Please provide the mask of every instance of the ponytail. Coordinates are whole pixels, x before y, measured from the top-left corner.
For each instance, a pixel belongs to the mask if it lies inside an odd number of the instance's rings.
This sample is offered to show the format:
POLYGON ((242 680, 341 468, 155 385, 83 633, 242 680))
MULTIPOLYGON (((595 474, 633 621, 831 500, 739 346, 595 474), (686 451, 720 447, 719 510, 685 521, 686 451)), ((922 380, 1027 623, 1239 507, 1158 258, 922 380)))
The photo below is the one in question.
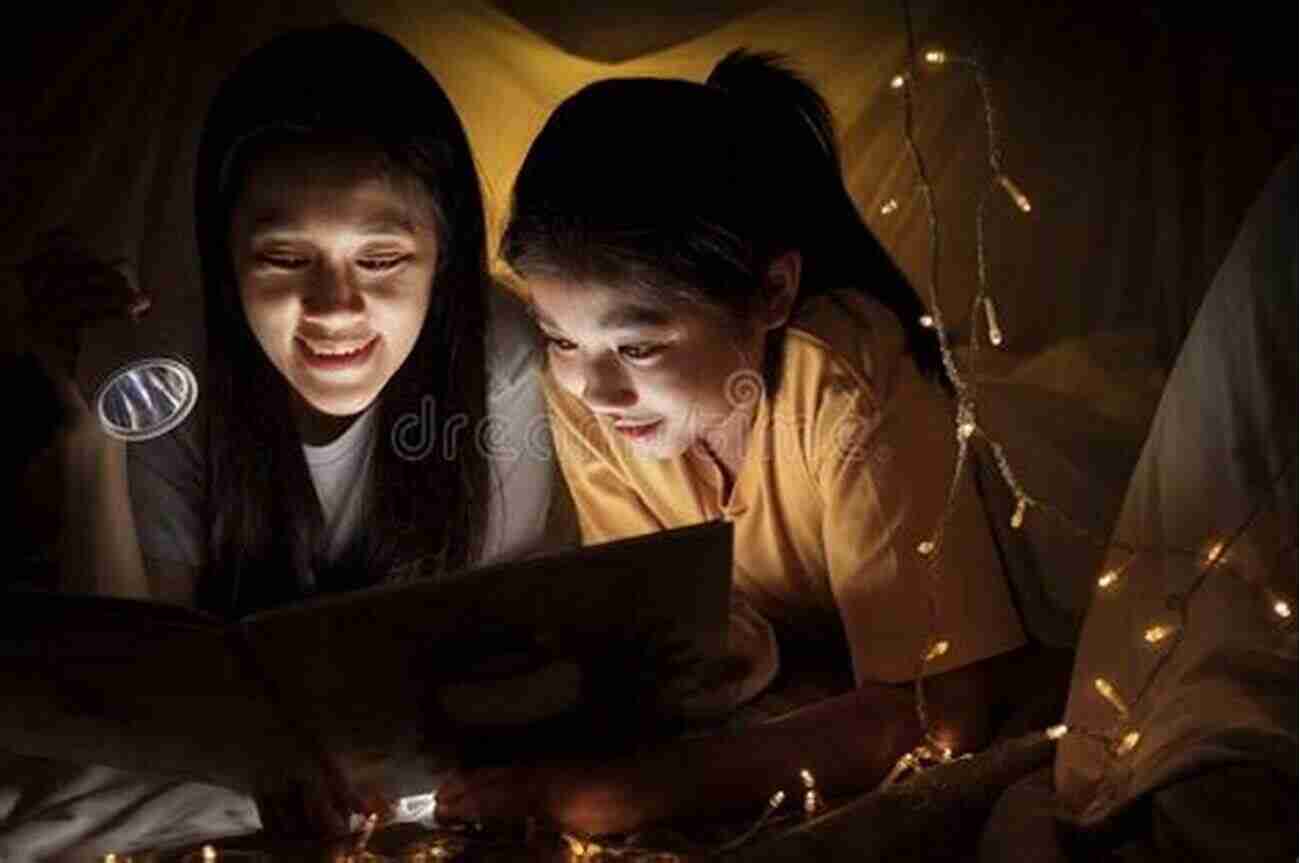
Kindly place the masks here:
MULTIPOLYGON (((705 82, 740 102, 752 119, 751 141, 761 152, 758 176, 781 177, 782 194, 777 197, 789 211, 789 220, 780 229, 776 244, 799 248, 805 261, 799 303, 813 296, 852 287, 878 300, 898 317, 918 366, 927 374, 938 374, 942 368, 935 335, 919 324, 925 308, 899 268, 862 219, 844 183, 831 109, 809 80, 789 66, 786 57, 772 52, 752 52, 742 48, 728 53, 714 68, 705 82)), ((774 247, 773 254, 786 250, 774 247)))

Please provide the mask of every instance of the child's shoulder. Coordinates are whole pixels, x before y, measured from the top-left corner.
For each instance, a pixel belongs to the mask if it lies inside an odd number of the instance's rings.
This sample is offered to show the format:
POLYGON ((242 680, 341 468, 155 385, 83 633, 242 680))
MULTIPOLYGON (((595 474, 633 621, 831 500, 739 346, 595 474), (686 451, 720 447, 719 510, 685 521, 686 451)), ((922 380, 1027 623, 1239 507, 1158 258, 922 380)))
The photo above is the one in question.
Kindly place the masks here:
POLYGON ((905 338, 901 325, 887 308, 860 291, 846 290, 813 297, 804 303, 787 328, 781 386, 791 398, 820 402, 837 393, 863 391, 873 402, 884 399, 898 363, 904 358, 905 338))

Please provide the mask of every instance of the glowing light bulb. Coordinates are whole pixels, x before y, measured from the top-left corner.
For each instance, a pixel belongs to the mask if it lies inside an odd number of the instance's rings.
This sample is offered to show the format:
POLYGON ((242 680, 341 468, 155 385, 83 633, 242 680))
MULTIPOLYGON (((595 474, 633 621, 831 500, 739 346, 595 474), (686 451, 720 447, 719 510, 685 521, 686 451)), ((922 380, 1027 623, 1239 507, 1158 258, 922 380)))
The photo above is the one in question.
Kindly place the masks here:
POLYGON ((882 205, 880 209, 881 215, 889 215, 898 210, 899 205, 896 199, 891 198, 882 205))
POLYGON ((930 50, 925 53, 925 58, 926 62, 936 65, 941 65, 947 62, 947 56, 945 52, 941 50, 930 50))
POLYGON ((1099 694, 1104 698, 1122 714, 1127 714, 1129 711, 1128 707, 1120 697, 1112 684, 1105 679, 1099 677, 1094 680, 1094 685, 1099 694))
POLYGON ((201 850, 202 860, 206 863, 212 863, 218 859, 218 855, 216 849, 210 845, 204 845, 201 850))
POLYGON ((1211 566, 1218 563, 1225 549, 1225 545, 1221 540, 1213 544, 1206 553, 1205 562, 1205 566, 1211 566))
POLYGON ((927 662, 932 661, 942 656, 947 653, 950 647, 950 642, 946 640, 939 640, 932 645, 927 652, 925 658, 927 662))
POLYGON ((1018 498, 1016 508, 1010 520, 1010 526, 1014 529, 1019 529, 1023 526, 1025 514, 1028 504, 1028 499, 1022 496, 1018 498))
POLYGON ((1005 175, 998 175, 998 181, 1003 187, 1017 207, 1023 212, 1027 213, 1031 211, 1031 204, 1028 198, 1010 178, 1005 175))
POLYGON ((931 540, 925 540, 918 544, 917 548, 917 552, 923 556, 929 556, 935 551, 935 543, 931 540))
POLYGON ((569 835, 565 833, 563 837, 565 839, 570 860, 577 861, 593 859, 602 853, 604 849, 597 843, 569 835))
POLYGON ((115 853, 110 852, 105 855, 103 859, 103 863, 117 863, 118 858, 115 853))
POLYGON ((890 85, 892 89, 899 90, 903 88, 906 82, 906 79, 903 75, 899 74, 892 79, 890 85))
POLYGON ((804 786, 809 789, 814 788, 816 784, 815 779, 811 771, 805 768, 800 771, 800 777, 804 786))
POLYGON ((1127 754, 1133 750, 1137 746, 1141 739, 1141 735, 1138 731, 1134 730, 1125 734, 1121 739, 1115 749, 1116 755, 1122 756, 1127 754))
POLYGON ((966 421, 958 424, 958 433, 961 439, 968 440, 974 433, 976 429, 975 423, 971 421, 966 421))
POLYGON ((931 315, 923 315, 919 318, 919 322, 922 327, 928 329, 933 329, 935 325, 934 319, 931 315))
POLYGON ((1290 604, 1283 600, 1277 600, 1273 606, 1273 611, 1279 618, 1288 619, 1292 617, 1293 613, 1290 604))
POLYGON ((1048 738, 1052 740, 1060 740, 1068 733, 1069 729, 1068 725, 1064 724, 1057 724, 1046 729, 1045 733, 1048 738))
POLYGON ((1002 345, 1004 340, 1003 335, 998 320, 994 303, 991 297, 983 297, 983 303, 988 331, 988 337, 991 344, 996 347, 1002 345))
POLYGON ((1158 624, 1147 628, 1144 633, 1144 639, 1148 644, 1155 645, 1163 641, 1176 630, 1173 626, 1158 624))
POLYGON ((780 807, 783 803, 786 796, 784 791, 776 791, 771 797, 768 802, 768 808, 774 810, 780 807))
POLYGON ((1107 570, 1098 580, 1098 586, 1104 590, 1110 590, 1117 585, 1119 580, 1119 573, 1115 570, 1107 570))

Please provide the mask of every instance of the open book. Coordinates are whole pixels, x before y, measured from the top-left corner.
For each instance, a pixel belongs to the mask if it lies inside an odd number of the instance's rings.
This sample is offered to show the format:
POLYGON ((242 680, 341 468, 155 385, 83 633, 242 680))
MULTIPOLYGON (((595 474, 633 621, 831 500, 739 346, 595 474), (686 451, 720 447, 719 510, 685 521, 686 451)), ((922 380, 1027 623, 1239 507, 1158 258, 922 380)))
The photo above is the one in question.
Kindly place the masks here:
POLYGON ((473 570, 440 579, 375 587, 270 610, 229 623, 190 609, 154 602, 33 592, 0 593, 0 748, 20 753, 183 776, 245 790, 309 769, 343 770, 352 781, 394 798, 427 790, 440 769, 457 764, 485 764, 561 747, 613 749, 663 725, 676 700, 724 656, 731 575, 731 525, 717 522, 473 570))

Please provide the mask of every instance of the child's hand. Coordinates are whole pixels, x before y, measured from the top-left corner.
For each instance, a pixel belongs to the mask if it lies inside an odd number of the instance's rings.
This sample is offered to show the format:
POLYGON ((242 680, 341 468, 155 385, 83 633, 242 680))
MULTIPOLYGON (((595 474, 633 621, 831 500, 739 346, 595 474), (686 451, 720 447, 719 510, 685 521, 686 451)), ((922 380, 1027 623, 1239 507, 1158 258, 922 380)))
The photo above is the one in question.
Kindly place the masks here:
POLYGON ((331 783, 318 775, 307 779, 295 779, 263 790, 255 796, 263 831, 269 837, 280 839, 339 839, 354 832, 354 816, 364 817, 373 814, 383 818, 388 810, 387 805, 375 795, 361 793, 344 784, 342 780, 331 783))
POLYGON ((565 830, 591 836, 630 832, 671 813, 670 784, 665 777, 654 777, 648 765, 602 765, 573 763, 476 770, 449 774, 438 790, 438 818, 473 820, 538 816, 565 830))
POLYGON ((111 264, 96 257, 81 239, 63 229, 40 238, 36 252, 18 267, 23 303, 20 325, 19 353, 32 353, 53 384, 62 420, 55 434, 96 428, 94 418, 74 379, 83 332, 87 329, 113 317, 128 316, 138 320, 152 303, 129 275, 124 263, 111 264))

